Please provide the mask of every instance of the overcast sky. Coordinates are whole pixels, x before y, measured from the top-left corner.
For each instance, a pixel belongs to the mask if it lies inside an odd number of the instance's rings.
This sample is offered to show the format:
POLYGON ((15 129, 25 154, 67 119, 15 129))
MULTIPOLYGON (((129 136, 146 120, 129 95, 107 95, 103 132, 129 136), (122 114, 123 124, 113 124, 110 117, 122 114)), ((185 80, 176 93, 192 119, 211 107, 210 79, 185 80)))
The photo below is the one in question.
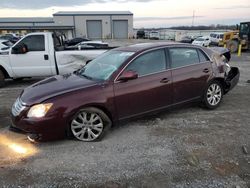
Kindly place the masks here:
POLYGON ((195 14, 194 25, 226 24, 236 24, 242 21, 250 21, 250 0, 0 0, 0 17, 50 17, 54 13, 60 11, 119 11, 130 10, 134 15, 134 28, 149 27, 166 27, 182 25, 191 25, 192 21, 193 11, 195 14))

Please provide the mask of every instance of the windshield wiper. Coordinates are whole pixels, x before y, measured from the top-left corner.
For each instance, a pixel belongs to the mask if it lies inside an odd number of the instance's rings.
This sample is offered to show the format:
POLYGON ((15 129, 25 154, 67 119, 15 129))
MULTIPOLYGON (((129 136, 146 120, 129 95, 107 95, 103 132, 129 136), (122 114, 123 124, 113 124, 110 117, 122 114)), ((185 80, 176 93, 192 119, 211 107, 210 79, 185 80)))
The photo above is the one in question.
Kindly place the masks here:
POLYGON ((90 80, 94 79, 93 78, 89 76, 84 74, 79 74, 82 76, 90 80))

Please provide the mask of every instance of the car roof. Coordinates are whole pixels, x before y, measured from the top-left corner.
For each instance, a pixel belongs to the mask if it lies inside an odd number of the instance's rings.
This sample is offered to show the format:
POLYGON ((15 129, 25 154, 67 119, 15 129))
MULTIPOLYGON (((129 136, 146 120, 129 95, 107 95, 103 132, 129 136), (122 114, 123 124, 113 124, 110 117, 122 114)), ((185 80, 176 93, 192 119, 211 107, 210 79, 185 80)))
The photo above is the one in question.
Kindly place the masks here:
POLYGON ((157 42, 153 43, 140 43, 126 46, 113 49, 119 51, 124 51, 137 52, 144 51, 156 48, 165 47, 175 46, 176 47, 194 47, 194 45, 184 43, 170 42, 157 42))

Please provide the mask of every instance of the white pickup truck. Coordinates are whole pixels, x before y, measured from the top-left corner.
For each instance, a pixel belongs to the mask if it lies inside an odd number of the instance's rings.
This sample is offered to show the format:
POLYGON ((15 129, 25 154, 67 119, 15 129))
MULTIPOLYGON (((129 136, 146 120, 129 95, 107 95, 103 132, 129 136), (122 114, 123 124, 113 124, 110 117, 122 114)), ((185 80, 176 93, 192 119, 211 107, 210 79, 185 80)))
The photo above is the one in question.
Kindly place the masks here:
POLYGON ((20 40, 13 46, 7 50, 0 51, 0 87, 4 85, 5 79, 9 78, 16 79, 27 77, 44 77, 53 75, 70 73, 84 66, 87 62, 92 60, 99 55, 108 50, 106 49, 94 49, 70 50, 65 50, 59 37, 57 37, 54 33, 48 32, 43 32, 41 33, 31 33, 27 35, 20 40))

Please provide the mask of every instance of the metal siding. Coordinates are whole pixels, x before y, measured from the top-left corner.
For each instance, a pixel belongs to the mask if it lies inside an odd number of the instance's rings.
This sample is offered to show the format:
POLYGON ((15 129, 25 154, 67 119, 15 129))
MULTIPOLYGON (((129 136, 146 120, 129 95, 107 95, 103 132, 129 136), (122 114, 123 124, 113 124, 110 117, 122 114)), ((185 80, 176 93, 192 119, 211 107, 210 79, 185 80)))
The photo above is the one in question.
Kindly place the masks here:
POLYGON ((98 39, 102 38, 102 21, 100 20, 87 20, 87 37, 90 39, 98 39))
POLYGON ((113 38, 116 39, 127 39, 128 37, 128 20, 113 20, 113 38))

